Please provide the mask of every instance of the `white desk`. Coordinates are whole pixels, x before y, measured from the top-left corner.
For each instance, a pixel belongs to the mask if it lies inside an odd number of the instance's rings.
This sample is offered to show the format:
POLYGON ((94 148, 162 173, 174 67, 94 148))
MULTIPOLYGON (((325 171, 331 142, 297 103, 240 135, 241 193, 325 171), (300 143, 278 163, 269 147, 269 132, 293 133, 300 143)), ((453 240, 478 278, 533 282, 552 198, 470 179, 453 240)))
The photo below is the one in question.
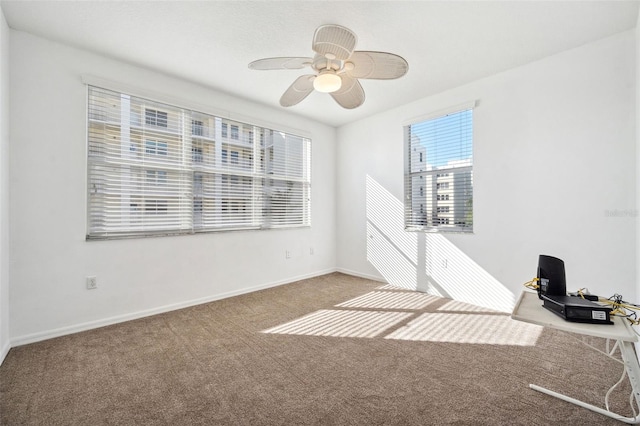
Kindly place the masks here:
POLYGON ((639 412, 635 417, 625 417, 610 411, 608 407, 608 394, 623 380, 624 374, 619 382, 614 385, 605 396, 605 409, 595 406, 530 383, 530 388, 599 413, 626 423, 635 424, 640 423, 640 395, 640 366, 632 343, 638 340, 638 336, 632 329, 628 321, 620 317, 612 317, 614 325, 600 324, 589 324, 566 321, 560 317, 542 307, 542 302, 535 292, 523 291, 511 315, 513 319, 569 332, 615 340, 616 344, 607 355, 612 358, 616 348, 620 350, 625 371, 633 390, 633 398, 635 402, 634 413, 639 412))

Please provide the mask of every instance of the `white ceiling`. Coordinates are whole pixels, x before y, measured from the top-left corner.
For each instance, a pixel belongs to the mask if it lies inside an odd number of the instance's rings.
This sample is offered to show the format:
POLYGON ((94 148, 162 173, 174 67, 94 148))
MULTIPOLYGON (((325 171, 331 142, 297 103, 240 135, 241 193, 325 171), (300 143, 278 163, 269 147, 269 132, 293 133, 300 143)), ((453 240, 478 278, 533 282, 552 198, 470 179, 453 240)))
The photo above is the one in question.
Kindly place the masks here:
POLYGON ((344 110, 328 94, 314 93, 288 111, 334 126, 338 126, 604 37, 634 28, 638 17, 639 1, 341 1, 29 1, 1 0, 0 4, 10 27, 142 66, 148 67, 228 93, 278 108, 280 96, 298 75, 306 74, 310 70, 257 71, 247 69, 248 63, 256 59, 277 56, 312 56, 311 43, 314 31, 319 25, 332 23, 348 27, 358 35, 357 50, 376 50, 392 52, 403 56, 409 63, 409 73, 398 80, 361 80, 366 96, 365 104, 354 110, 344 110))

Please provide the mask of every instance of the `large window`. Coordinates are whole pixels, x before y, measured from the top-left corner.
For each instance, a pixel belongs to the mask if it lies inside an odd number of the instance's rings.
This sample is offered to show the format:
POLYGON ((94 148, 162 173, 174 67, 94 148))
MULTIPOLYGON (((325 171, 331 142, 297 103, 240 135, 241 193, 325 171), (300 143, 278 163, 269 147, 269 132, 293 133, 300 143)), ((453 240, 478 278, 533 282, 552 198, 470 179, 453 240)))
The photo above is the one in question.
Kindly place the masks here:
POLYGON ((454 111, 405 125, 405 226, 407 230, 421 230, 459 232, 473 232, 473 140, 472 105, 454 111))
POLYGON ((310 139, 160 103, 100 88, 88 86, 88 239, 202 232, 225 230, 310 226, 310 139))

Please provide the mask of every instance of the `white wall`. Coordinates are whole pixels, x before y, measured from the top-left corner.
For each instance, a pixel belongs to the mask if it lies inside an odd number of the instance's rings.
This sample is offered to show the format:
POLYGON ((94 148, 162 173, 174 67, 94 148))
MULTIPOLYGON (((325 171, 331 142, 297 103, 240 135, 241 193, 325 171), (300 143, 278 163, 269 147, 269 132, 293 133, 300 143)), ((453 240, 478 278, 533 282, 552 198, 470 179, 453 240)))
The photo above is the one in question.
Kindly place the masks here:
MULTIPOLYGON (((640 250, 637 248, 640 247, 640 218, 640 173, 638 173, 638 167, 640 167, 640 11, 639 9, 635 31, 635 53, 636 75, 636 111, 635 109, 636 125, 635 133, 636 141, 636 227, 636 279, 635 283, 636 289, 636 297, 640 297, 640 250)), ((640 342, 636 342, 636 352, 640 359, 640 342)))
POLYGON ((10 32, 0 5, 0 365, 10 348, 9 319, 9 166, 9 121, 10 117, 9 110, 9 44, 10 32))
MULTIPOLYGON (((635 32, 636 44, 635 54, 636 64, 636 209, 635 213, 636 219, 636 279, 635 283, 636 287, 636 298, 640 297, 640 172, 637 171, 640 166, 640 11, 639 9, 635 32)), ((640 359, 640 342, 636 342, 636 353, 640 359)), ((637 303, 637 299, 634 301, 637 303)))
POLYGON ((12 346, 180 306, 249 291, 335 270, 335 129, 285 112, 246 101, 164 75, 52 42, 21 32, 11 31, 11 198, 11 309, 10 324, 12 346), (89 74, 212 108, 213 112, 226 111, 231 118, 250 118, 308 132, 312 137, 312 227, 302 229, 219 233, 172 237, 85 242, 86 206, 86 94, 81 74, 89 74), (98 290, 85 290, 85 278, 89 275, 97 275, 98 290), (285 260, 285 250, 291 251, 292 259, 285 260))
POLYGON ((636 226, 635 135, 635 31, 628 31, 380 114, 338 129, 337 168, 337 224, 338 270, 387 280, 403 286, 419 289, 509 311, 524 282, 535 276, 539 253, 553 255, 565 260, 568 291, 587 286, 594 293, 609 296, 616 292, 631 300, 635 299, 636 226), (474 235, 407 233, 403 231, 402 211, 403 187, 403 123, 412 118, 472 100, 480 101, 474 113, 474 235))

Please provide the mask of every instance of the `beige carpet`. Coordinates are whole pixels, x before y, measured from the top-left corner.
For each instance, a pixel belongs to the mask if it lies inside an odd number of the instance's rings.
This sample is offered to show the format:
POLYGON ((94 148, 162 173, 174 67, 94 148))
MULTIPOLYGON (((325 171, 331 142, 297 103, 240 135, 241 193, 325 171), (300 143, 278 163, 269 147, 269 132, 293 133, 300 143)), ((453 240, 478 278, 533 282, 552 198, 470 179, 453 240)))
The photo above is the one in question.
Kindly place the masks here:
MULTIPOLYGON (((233 298, 12 349, 0 369, 0 424, 5 425, 437 425, 547 425, 551 424, 590 425, 621 424, 600 415, 531 390, 527 384, 534 383, 601 406, 605 391, 619 379, 622 365, 589 349, 567 334, 514 321, 509 316, 431 296, 385 286, 377 282, 335 273, 233 298)), ((627 403, 630 387, 626 385, 612 395, 613 406, 625 414, 632 414, 627 403)), ((604 341, 592 338, 591 343, 604 348, 604 341)))

